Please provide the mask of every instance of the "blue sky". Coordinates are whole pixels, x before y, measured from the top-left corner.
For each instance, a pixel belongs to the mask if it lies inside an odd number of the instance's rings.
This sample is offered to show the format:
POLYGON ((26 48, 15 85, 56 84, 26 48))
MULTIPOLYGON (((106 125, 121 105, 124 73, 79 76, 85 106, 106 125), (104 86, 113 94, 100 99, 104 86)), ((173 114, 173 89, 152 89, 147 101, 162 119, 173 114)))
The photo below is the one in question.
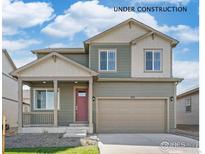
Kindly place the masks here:
POLYGON ((199 68, 198 63, 199 59, 198 32, 199 23, 198 18, 199 11, 198 6, 198 0, 120 0, 116 1, 106 0, 83 1, 65 0, 40 0, 36 1, 32 0, 4 0, 3 5, 3 47, 6 48, 17 66, 21 66, 37 58, 30 51, 33 49, 52 47, 83 47, 83 41, 96 34, 101 32, 106 29, 130 17, 132 17, 175 38, 180 41, 179 45, 173 50, 174 55, 173 60, 174 76, 181 77, 185 79, 178 87, 178 92, 179 92, 192 87, 198 85, 198 76, 199 68), (113 6, 161 6, 159 5, 170 6, 177 6, 182 5, 188 8, 188 12, 178 13, 174 12, 170 13, 161 13, 157 12, 151 13, 140 13, 136 12, 128 13, 117 13, 113 11, 113 6))

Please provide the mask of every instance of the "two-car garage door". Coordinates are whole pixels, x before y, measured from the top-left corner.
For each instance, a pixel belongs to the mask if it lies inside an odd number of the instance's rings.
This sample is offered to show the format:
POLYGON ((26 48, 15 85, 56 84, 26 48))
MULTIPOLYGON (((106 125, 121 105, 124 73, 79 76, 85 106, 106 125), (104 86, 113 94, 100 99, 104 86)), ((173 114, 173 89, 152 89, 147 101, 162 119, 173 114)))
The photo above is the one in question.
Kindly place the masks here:
POLYGON ((166 101, 162 99, 146 99, 134 99, 136 100, 130 99, 99 99, 97 105, 97 111, 96 116, 97 120, 96 127, 96 132, 99 133, 158 133, 165 132, 166 130, 166 101))

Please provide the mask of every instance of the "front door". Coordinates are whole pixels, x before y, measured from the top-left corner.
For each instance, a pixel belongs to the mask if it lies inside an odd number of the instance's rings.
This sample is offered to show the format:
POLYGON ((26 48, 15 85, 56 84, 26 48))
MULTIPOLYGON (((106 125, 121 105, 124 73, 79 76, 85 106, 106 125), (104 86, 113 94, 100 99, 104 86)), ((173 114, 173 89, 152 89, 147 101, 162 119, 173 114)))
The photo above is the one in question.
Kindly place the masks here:
POLYGON ((88 89, 86 88, 77 88, 76 91, 76 109, 75 107, 76 111, 76 121, 88 121, 88 89))

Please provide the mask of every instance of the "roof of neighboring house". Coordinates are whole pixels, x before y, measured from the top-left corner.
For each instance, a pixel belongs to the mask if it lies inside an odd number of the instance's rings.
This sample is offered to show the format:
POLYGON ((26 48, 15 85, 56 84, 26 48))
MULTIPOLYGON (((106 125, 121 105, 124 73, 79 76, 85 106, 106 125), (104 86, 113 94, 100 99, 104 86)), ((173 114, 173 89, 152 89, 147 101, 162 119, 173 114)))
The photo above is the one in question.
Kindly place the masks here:
POLYGON ((32 50, 32 53, 37 54, 46 54, 54 52, 63 53, 85 53, 85 49, 83 48, 44 48, 46 49, 42 49, 32 50))
MULTIPOLYGON (((90 38, 83 42, 86 44, 88 44, 92 41, 112 31, 125 24, 132 22, 146 29, 151 32, 160 36, 166 39, 167 39, 172 42, 172 46, 174 47, 175 46, 179 43, 179 41, 159 31, 149 26, 144 24, 144 23, 138 21, 138 20, 131 18, 128 19, 120 23, 115 26, 114 26, 109 29, 105 30, 105 31, 94 36, 90 38)), ((145 35, 148 36, 150 35, 145 35)))
POLYGON ((190 88, 192 89, 187 90, 184 92, 183 92, 178 95, 177 94, 177 98, 181 98, 187 96, 197 93, 199 93, 199 87, 193 87, 195 88, 190 88))
POLYGON ((17 68, 13 61, 8 53, 6 49, 2 49, 2 51, 6 56, 11 64, 16 71, 17 68))

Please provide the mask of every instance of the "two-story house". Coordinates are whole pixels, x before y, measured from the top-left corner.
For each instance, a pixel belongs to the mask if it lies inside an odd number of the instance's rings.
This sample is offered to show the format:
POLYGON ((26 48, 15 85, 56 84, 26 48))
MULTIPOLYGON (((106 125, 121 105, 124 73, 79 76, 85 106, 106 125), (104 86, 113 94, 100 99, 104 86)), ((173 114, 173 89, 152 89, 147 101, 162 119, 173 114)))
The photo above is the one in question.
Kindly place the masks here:
POLYGON ((31 51, 37 56, 36 60, 10 73, 17 78, 19 89, 22 89, 22 84, 30 85, 31 95, 31 112, 25 113, 22 112, 22 90, 19 90, 19 132, 64 132, 79 128, 84 129, 89 133, 112 133, 160 133, 174 131, 176 127, 176 86, 182 79, 172 77, 172 50, 178 43, 178 41, 146 25, 131 18, 85 41, 84 42, 84 48, 51 48, 35 50, 31 51))

